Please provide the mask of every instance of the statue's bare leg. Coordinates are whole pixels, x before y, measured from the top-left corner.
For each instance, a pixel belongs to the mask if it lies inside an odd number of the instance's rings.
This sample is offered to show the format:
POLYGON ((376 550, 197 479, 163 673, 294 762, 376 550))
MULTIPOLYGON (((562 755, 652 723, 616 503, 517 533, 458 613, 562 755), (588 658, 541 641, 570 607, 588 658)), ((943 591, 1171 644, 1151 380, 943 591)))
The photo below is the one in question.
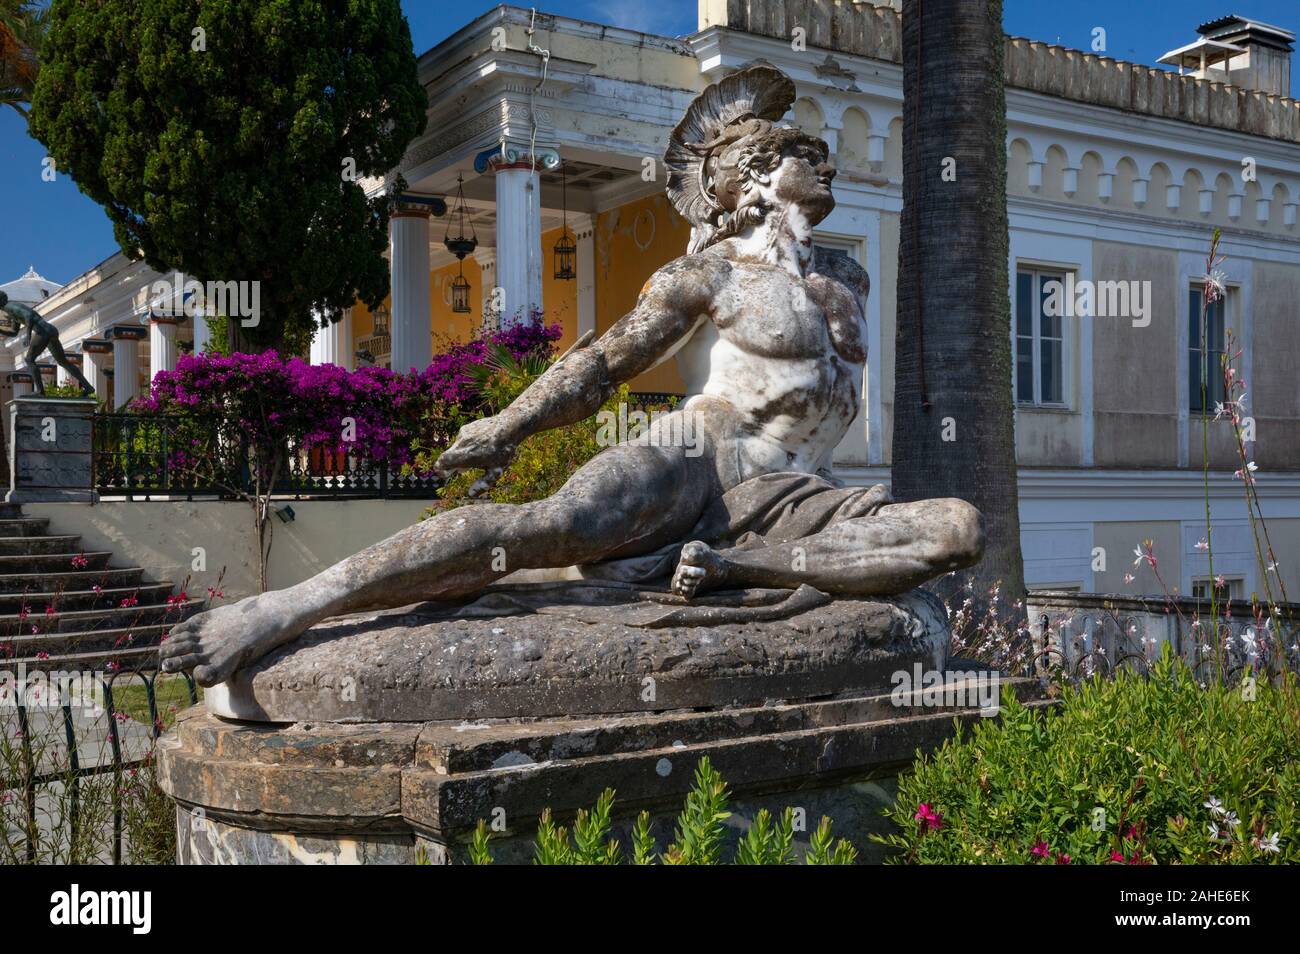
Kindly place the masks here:
POLYGON ((676 593, 689 597, 719 587, 768 586, 785 588, 805 582, 827 593, 848 596, 869 596, 901 593, 949 571, 973 565, 982 556, 984 536, 982 516, 974 506, 952 497, 883 506, 877 514, 847 519, 811 536, 752 549, 715 550, 699 540, 685 545, 671 585, 676 593))
POLYGON ((414 525, 295 586, 255 596, 199 614, 173 628, 160 650, 165 671, 192 670, 200 685, 216 684, 330 616, 398 607, 425 600, 463 597, 515 570, 569 565, 647 553, 688 534, 718 489, 710 454, 690 458, 680 449, 625 444, 609 448, 578 470, 560 491, 543 500, 522 505, 480 504, 454 509, 414 525))
POLYGON ((80 369, 70 362, 57 338, 52 338, 48 341, 47 346, 55 363, 76 380, 82 389, 83 396, 94 394, 94 390, 80 369))
POLYGON ((38 366, 38 359, 45 349, 46 343, 45 339, 33 334, 31 343, 24 357, 25 366, 31 374, 33 379, 33 393, 43 396, 45 393, 43 377, 38 366))

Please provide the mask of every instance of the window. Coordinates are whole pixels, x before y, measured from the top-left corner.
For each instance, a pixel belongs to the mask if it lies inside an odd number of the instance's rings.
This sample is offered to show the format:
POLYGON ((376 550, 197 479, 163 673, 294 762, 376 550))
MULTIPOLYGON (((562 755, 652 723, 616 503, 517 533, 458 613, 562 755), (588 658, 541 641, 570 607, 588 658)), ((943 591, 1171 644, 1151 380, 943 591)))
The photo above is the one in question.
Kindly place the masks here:
POLYGON ((1224 387, 1222 361, 1225 345, 1225 296, 1219 297, 1203 315, 1204 299, 1203 285, 1193 285, 1189 292, 1189 405, 1192 414, 1212 414, 1216 404, 1224 401, 1224 387))
POLYGON ((1043 307, 1051 292, 1055 289, 1057 302, 1064 302, 1064 273, 1032 269, 1021 269, 1017 271, 1015 337, 1015 353, 1016 397, 1019 404, 1062 406, 1066 403, 1064 377, 1064 314, 1068 313, 1068 308, 1043 307))
MULTIPOLYGON (((1245 596, 1245 586, 1244 579, 1239 577, 1231 578, 1225 578, 1224 585, 1217 590, 1219 599, 1229 598, 1235 601, 1243 600, 1245 596)), ((1208 578, 1198 578, 1192 580, 1191 591, 1192 598, 1207 600, 1211 598, 1212 581, 1208 578)))

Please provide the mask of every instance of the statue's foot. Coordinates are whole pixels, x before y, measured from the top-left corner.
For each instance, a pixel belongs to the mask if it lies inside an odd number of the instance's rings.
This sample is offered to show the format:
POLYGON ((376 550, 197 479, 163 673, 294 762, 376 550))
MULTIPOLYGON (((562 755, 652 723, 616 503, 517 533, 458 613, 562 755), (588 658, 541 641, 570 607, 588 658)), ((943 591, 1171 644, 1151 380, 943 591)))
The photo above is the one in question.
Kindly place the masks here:
POLYGON ((674 593, 689 599, 709 590, 717 588, 726 582, 727 561, 716 551, 703 542, 693 541, 683 547, 672 581, 671 588, 674 593))
POLYGON ((247 598, 236 603, 217 607, 194 616, 175 626, 160 647, 161 667, 164 672, 192 671, 195 681, 206 687, 225 681, 239 669, 255 662, 276 648, 297 637, 315 621, 301 616, 289 591, 275 591, 247 598))

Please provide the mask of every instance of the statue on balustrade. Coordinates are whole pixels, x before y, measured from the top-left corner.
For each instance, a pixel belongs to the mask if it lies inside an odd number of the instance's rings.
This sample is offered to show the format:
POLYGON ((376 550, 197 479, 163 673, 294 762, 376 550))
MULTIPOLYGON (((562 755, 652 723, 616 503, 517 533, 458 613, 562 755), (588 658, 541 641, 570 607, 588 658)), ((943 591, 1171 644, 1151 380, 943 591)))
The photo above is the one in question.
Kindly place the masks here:
POLYGON ((893 503, 885 487, 845 487, 833 475, 832 454, 858 416, 866 354, 867 273, 850 258, 820 254, 812 232, 835 208, 827 144, 778 122, 795 102, 795 84, 776 69, 758 66, 732 74, 698 96, 669 139, 667 195, 694 229, 687 254, 663 266, 646 281, 635 307, 600 337, 563 355, 506 410, 466 425, 438 462, 443 471, 483 470, 483 484, 494 482, 529 435, 589 419, 627 380, 674 359, 686 386, 686 399, 635 439, 604 448, 551 497, 521 505, 477 503, 428 518, 292 587, 210 610, 175 626, 161 651, 165 671, 192 671, 201 685, 221 683, 329 617, 400 607, 420 601, 466 602, 500 586, 510 573, 564 567, 569 579, 625 581, 685 609, 715 591, 757 588, 815 591, 827 599, 890 596, 979 561, 985 544, 981 513, 958 498, 893 503))
POLYGON ((45 392, 41 373, 37 365, 40 357, 47 349, 55 363, 72 377, 82 388, 83 397, 92 396, 96 393, 79 368, 68 359, 62 346, 57 330, 28 305, 10 301, 4 292, 0 290, 0 311, 15 322, 3 332, 11 336, 20 335, 20 340, 26 348, 24 359, 25 365, 31 371, 35 393, 43 396, 45 392))

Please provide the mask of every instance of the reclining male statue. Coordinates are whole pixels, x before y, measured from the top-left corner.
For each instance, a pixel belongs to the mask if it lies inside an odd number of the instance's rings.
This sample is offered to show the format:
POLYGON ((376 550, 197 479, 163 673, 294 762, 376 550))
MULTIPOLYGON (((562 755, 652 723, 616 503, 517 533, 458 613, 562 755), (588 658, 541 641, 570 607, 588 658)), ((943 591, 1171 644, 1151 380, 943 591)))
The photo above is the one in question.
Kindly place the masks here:
POLYGON ((848 258, 814 255, 813 230, 834 208, 827 146, 822 140, 776 124, 796 98, 792 81, 772 68, 754 67, 727 77, 698 96, 672 135, 666 157, 669 197, 694 228, 689 253, 658 270, 645 284, 635 308, 598 339, 558 361, 503 412, 467 425, 438 461, 444 472, 483 468, 492 481, 528 435, 588 419, 627 380, 676 357, 688 396, 673 413, 657 420, 646 437, 603 449, 550 498, 519 505, 481 503, 449 511, 414 525, 297 585, 202 613, 175 627, 161 651, 165 671, 191 670, 202 685, 219 683, 328 617, 473 596, 515 569, 590 565, 667 550, 676 562, 670 588, 683 602, 719 587, 815 588, 827 594, 853 597, 898 594, 980 559, 984 541, 982 516, 957 498, 892 504, 883 487, 845 488, 832 478, 831 457, 858 412, 865 353, 866 272, 848 258), (684 433, 678 415, 691 415, 695 438, 687 448, 669 438, 684 433))

